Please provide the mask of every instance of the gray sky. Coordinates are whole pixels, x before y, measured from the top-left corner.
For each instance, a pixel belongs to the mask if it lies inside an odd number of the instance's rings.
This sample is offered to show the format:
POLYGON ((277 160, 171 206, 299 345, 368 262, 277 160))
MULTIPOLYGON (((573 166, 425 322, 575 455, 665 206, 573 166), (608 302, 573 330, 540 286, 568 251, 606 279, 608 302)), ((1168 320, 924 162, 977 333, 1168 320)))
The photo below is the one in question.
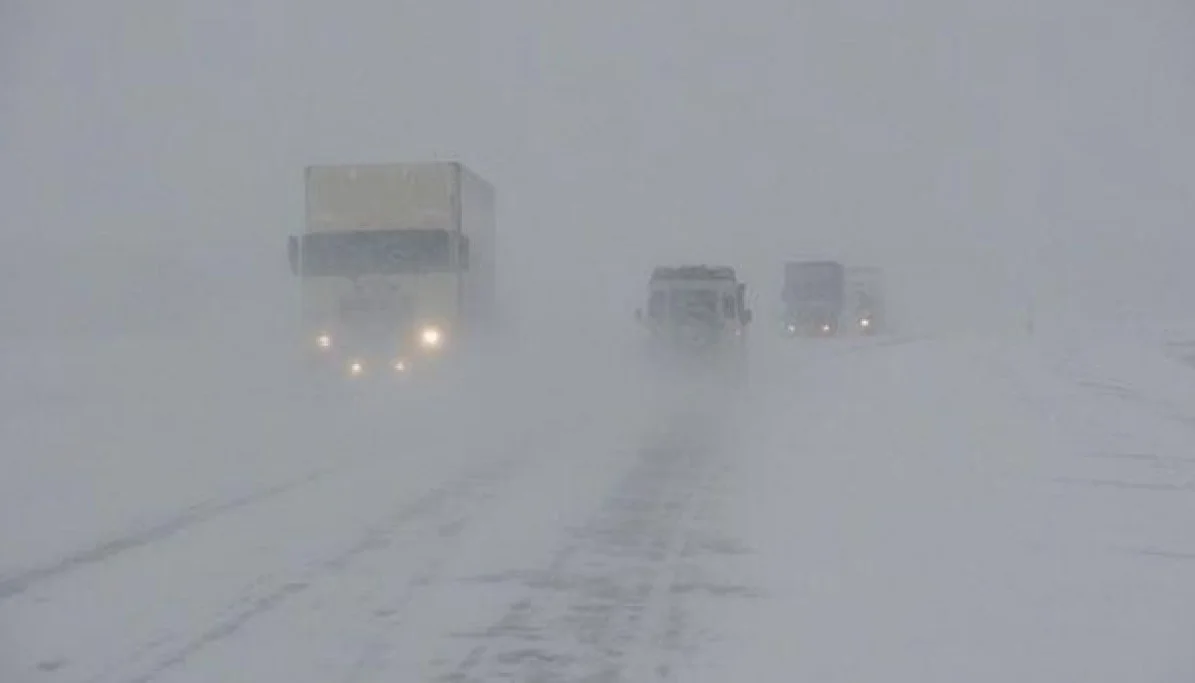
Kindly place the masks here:
POLYGON ((546 311, 572 304, 614 315, 628 314, 653 263, 697 259, 731 262, 750 273, 762 314, 774 303, 779 262, 788 257, 827 255, 885 265, 919 313, 957 317, 987 307, 1005 319, 1035 289, 1044 308, 1116 317, 1130 310, 1188 315, 1195 190, 1195 9, 1183 0, 952 1, 844 3, 816 0, 538 2, 239 0, 168 3, 6 0, 0 8, 0 197, 7 219, 3 230, 6 309, 16 308, 14 290, 65 242, 99 257, 55 280, 56 306, 80 305, 77 293, 111 281, 114 301, 161 277, 160 259, 205 281, 258 277, 245 306, 273 306, 288 286, 283 237, 301 226, 301 168, 305 163, 459 158, 492 180, 501 195, 501 271, 508 296, 546 311), (105 253, 123 264, 139 253, 137 267, 107 268, 105 253))

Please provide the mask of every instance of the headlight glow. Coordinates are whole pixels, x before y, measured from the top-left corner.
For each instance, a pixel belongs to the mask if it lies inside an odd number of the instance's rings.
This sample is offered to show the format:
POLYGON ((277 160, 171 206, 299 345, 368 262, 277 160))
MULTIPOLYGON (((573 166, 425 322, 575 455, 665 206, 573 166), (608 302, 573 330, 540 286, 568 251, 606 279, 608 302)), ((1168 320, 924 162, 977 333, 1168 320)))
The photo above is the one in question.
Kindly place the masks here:
POLYGON ((860 321, 860 325, 865 328, 869 328, 871 323, 869 319, 865 318, 860 321))
POLYGON ((399 359, 394 362, 393 367, 395 371, 401 373, 407 371, 407 365, 405 360, 399 359))
POLYGON ((353 361, 349 366, 349 371, 351 375, 356 376, 363 374, 364 369, 363 364, 359 361, 353 361))
POLYGON ((420 339, 422 346, 426 348, 437 348, 442 344, 443 336, 439 328, 432 326, 424 328, 421 332, 420 339))
POLYGON ((821 328, 823 332, 830 332, 832 327, 828 324, 823 324, 822 328, 821 328))
POLYGON ((316 339, 316 344, 318 348, 327 350, 331 348, 332 342, 330 335, 325 333, 317 336, 316 339))

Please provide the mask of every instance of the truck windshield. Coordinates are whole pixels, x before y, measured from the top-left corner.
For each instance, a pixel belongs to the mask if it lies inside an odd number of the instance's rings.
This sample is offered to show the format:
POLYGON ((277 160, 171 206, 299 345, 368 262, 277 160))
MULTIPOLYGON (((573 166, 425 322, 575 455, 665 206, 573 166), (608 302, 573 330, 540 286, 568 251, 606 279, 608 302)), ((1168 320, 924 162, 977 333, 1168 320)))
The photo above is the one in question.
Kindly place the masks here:
POLYGON ((674 322, 685 321, 706 321, 715 322, 719 320, 719 295, 715 290, 695 289, 672 289, 670 290, 658 290, 652 293, 649 303, 649 315, 656 320, 669 319, 674 322))
POLYGON ((306 276, 323 277, 356 277, 373 274, 392 274, 426 272, 446 272, 453 268, 451 233, 443 230, 386 230, 324 233, 311 233, 303 236, 301 250, 301 273, 306 276))

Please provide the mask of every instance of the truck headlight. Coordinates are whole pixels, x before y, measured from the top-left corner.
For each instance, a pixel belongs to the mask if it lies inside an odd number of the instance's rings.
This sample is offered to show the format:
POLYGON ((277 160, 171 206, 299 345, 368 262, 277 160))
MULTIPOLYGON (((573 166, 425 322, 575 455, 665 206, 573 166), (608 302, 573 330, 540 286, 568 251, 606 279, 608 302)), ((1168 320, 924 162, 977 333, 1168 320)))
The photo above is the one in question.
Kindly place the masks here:
POLYGON ((392 366, 396 373, 404 373, 407 369, 407 365, 406 361, 402 359, 399 359, 394 362, 392 366))
POLYGON ((317 336, 315 341, 318 348, 325 350, 330 349, 332 345, 332 340, 329 334, 324 333, 317 336))
POLYGON ((860 323, 859 323, 861 327, 866 328, 870 327, 871 322, 870 319, 864 318, 862 320, 861 318, 860 323))
POLYGON ((420 338, 421 345, 425 348, 430 349, 440 348, 443 338, 442 332, 438 327, 432 326, 427 326, 421 331, 420 338))
POLYGON ((364 371, 364 367, 362 361, 352 361, 349 366, 349 371, 350 375, 355 376, 360 376, 364 371))

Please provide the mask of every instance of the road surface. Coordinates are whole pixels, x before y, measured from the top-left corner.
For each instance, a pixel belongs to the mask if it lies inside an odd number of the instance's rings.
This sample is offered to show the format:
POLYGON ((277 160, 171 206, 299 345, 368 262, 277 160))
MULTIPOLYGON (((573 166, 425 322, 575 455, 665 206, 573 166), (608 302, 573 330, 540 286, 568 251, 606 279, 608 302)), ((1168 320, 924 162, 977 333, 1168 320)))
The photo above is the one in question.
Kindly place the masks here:
POLYGON ((9 418, 0 586, 0 680, 21 683, 496 681, 1177 681, 1195 678, 1195 394, 1186 389, 1195 372, 1163 356, 1052 350, 1023 341, 872 340, 801 344, 757 343, 752 388, 730 406, 710 392, 663 390, 587 370, 584 391, 563 371, 523 387, 452 398, 459 420, 435 410, 435 394, 418 401, 381 392, 356 396, 351 403, 286 402, 289 418, 248 399, 221 410, 215 389, 178 414, 122 394, 87 423, 76 403, 30 402, 19 425, 9 418), (128 443, 132 412, 145 420, 147 435, 128 443))

